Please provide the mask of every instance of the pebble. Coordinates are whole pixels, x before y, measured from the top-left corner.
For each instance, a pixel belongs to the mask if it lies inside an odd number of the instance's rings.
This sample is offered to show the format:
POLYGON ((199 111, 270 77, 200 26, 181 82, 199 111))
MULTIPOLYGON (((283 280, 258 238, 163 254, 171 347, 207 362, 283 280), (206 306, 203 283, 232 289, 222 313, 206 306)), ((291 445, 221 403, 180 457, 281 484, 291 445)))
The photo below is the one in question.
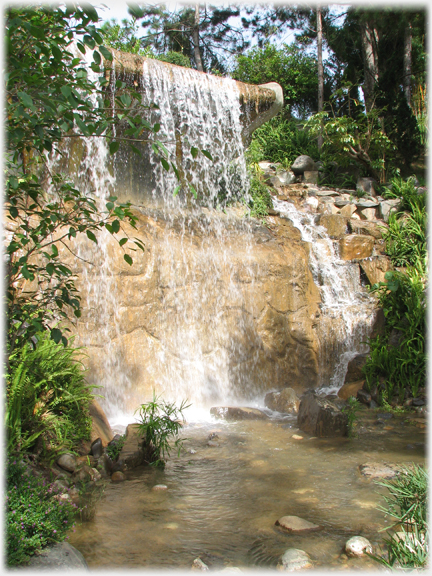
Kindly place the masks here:
POLYGON ((162 484, 159 484, 152 487, 153 492, 154 491, 160 491, 167 490, 168 488, 167 486, 162 484))
POLYGON ((297 440, 302 440, 303 438, 304 437, 296 434, 295 433, 292 437, 292 439, 297 440))
POLYGON ((192 449, 190 449, 189 452, 191 454, 196 454, 196 450, 192 449))
POLYGON ((208 566, 199 558, 197 558, 193 561, 191 569, 193 570, 197 570, 204 571, 209 570, 208 566))
POLYGON ((57 461, 58 466, 69 472, 74 472, 77 466, 77 462, 75 457, 71 454, 62 454, 57 461))
POLYGON ((345 545, 345 553, 350 557, 360 557, 364 556, 366 552, 372 553, 372 546, 370 542, 365 538, 361 536, 354 536, 347 541, 345 545))
POLYGON ((111 479, 114 482, 121 482, 125 480, 126 478, 125 476, 122 472, 118 471, 117 471, 112 474, 111 479))
POLYGON ((219 447, 220 445, 219 443, 211 440, 207 442, 207 446, 212 447, 219 447))
POLYGON ((312 567, 312 563, 310 558, 307 553, 302 550, 297 549, 293 548, 288 548, 285 552, 281 557, 277 566, 277 570, 282 571, 291 571, 310 568, 312 567))

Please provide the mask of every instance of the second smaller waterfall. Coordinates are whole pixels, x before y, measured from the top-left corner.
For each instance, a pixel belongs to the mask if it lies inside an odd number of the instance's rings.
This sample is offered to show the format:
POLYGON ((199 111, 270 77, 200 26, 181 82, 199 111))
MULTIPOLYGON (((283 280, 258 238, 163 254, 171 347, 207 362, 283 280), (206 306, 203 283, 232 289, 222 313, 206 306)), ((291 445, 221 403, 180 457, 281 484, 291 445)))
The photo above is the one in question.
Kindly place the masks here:
POLYGON ((310 265, 314 280, 320 291, 322 301, 321 308, 322 319, 320 323, 321 349, 321 363, 323 367, 328 364, 333 366, 329 381, 323 379, 321 383, 328 393, 337 391, 343 384, 349 361, 357 355, 368 351, 367 339, 371 331, 374 319, 373 309, 375 304, 373 299, 361 285, 359 267, 357 263, 340 260, 337 243, 330 238, 325 228, 315 223, 316 215, 298 210, 293 203, 273 199, 274 206, 282 216, 288 218, 301 233, 302 240, 310 244, 310 265))

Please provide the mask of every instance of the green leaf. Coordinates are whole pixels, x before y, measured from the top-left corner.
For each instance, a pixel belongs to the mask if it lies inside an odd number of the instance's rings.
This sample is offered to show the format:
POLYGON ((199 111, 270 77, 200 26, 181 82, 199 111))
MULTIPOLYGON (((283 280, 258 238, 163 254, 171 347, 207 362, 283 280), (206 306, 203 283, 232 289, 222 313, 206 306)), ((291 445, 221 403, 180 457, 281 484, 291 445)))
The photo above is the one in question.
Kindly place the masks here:
POLYGON ((192 184, 189 184, 189 187, 191 191, 195 198, 196 200, 197 198, 197 193, 195 189, 192 184))
POLYGON ((111 61, 113 60, 113 58, 112 54, 106 47, 101 45, 100 47, 99 45, 99 49, 102 55, 106 60, 111 61))
POLYGON ((121 102, 122 102, 125 107, 129 107, 131 103, 131 99, 129 95, 127 94, 122 94, 120 97, 121 102))
POLYGON ((129 255, 125 254, 124 253, 124 257, 123 255, 125 261, 130 265, 134 264, 132 259, 129 255))
POLYGON ((163 158, 161 158, 161 162, 164 168, 167 172, 170 170, 170 166, 168 162, 163 158))
POLYGON ((112 223, 112 229, 113 233, 118 233, 120 229, 120 224, 119 220, 114 220, 112 223))
POLYGON ((179 192, 181 188, 181 185, 179 185, 174 189, 173 196, 174 198, 179 192))
POLYGON ((62 57, 63 55, 61 51, 57 46, 53 46, 52 48, 52 52, 53 56, 56 61, 60 62, 62 61, 62 57))
POLYGON ((13 176, 10 176, 9 181, 9 185, 10 183, 11 188, 15 190, 18 189, 19 183, 17 177, 13 176))
POLYGON ((50 335, 52 340, 57 344, 59 344, 62 338, 62 331, 57 328, 53 328, 51 331, 50 335))
POLYGON ((164 147, 163 143, 157 140, 156 143, 156 144, 168 158, 169 154, 169 153, 165 146, 164 147))
POLYGON ((85 14, 94 22, 98 22, 99 18, 97 12, 94 7, 90 4, 86 3, 81 5, 81 8, 84 13, 85 14))
POLYGON ((108 202, 107 204, 106 202, 106 207, 109 211, 113 210, 115 205, 114 204, 113 202, 108 202))
POLYGON ((109 146, 109 150, 110 154, 113 154, 117 152, 119 148, 120 144, 119 142, 113 142, 115 141, 111 142, 109 146))
POLYGON ((128 239, 129 238, 123 238, 119 241, 119 245, 122 246, 127 243, 128 239))
POLYGON ((206 150, 201 150, 202 154, 210 160, 213 161, 213 158, 211 154, 206 150))
POLYGON ((173 170, 178 181, 180 181, 180 176, 177 168, 173 163, 172 161, 171 163, 171 167, 172 165, 173 170))
POLYGON ((159 132, 161 127, 160 123, 155 123, 153 127, 153 131, 154 133, 158 133, 159 132))
POLYGON ((191 153, 193 158, 196 158, 197 157, 199 152, 198 148, 192 147, 191 148, 191 153))
POLYGON ((93 55, 93 59, 96 64, 97 65, 99 66, 101 62, 101 57, 98 51, 94 50, 93 55))
POLYGON ((66 85, 63 86, 62 85, 60 89, 62 93, 67 99, 71 94, 72 92, 70 86, 66 85))
POLYGON ((86 232, 87 237, 92 241, 96 243, 97 243, 97 240, 95 236, 92 231, 88 230, 86 232))
POLYGON ((17 93, 24 105, 29 108, 34 109, 34 106, 32 98, 26 93, 21 91, 20 91, 17 93))
POLYGON ((91 49, 94 49, 95 47, 95 42, 93 38, 90 35, 86 34, 85 34, 83 38, 84 43, 91 49))

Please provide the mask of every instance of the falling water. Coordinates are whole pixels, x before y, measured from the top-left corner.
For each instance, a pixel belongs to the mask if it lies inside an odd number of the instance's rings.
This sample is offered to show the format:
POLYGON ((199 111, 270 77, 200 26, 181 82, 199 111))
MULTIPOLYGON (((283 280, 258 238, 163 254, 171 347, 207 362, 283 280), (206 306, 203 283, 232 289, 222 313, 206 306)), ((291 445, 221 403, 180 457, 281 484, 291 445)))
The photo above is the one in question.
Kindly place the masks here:
POLYGON ((284 217, 288 218, 301 233, 302 240, 310 243, 311 247, 309 262, 315 283, 319 286, 322 300, 321 314, 331 320, 329 331, 327 323, 320 322, 322 347, 322 365, 329 362, 335 366, 329 381, 322 383, 327 393, 337 391, 343 384, 349 361, 357 355, 368 351, 367 338, 371 331, 374 319, 373 309, 375 302, 360 284, 359 264, 341 260, 338 253, 338 244, 329 237, 325 228, 316 224, 314 214, 298 210, 294 204, 273 199, 274 206, 284 217), (326 342, 337 342, 336 350, 326 350, 326 342), (336 353, 336 361, 331 361, 330 356, 336 353))
MULTIPOLYGON (((146 345, 150 347, 151 365, 146 367, 158 394, 171 401, 190 399, 198 411, 219 403, 239 404, 256 401, 268 385, 258 370, 260 340, 254 320, 254 285, 258 271, 253 255, 254 240, 251 221, 243 217, 244 210, 229 201, 248 194, 248 180, 244 157, 238 88, 236 82, 146 59, 139 79, 143 105, 148 106, 148 121, 161 125, 156 138, 163 143, 180 174, 182 186, 179 194, 173 194, 179 184, 173 170, 166 172, 156 155, 149 154, 145 171, 151 174, 151 196, 143 195, 138 211, 159 224, 163 232, 154 244, 148 266, 148 274, 157 272, 159 309, 152 319, 153 325, 146 345), (191 146, 211 153, 213 162, 201 153, 194 159, 191 146)), ((133 366, 139 365, 143 358, 133 357, 123 339, 120 302, 124 290, 122 275, 113 270, 112 252, 116 249, 109 233, 104 229, 98 237, 98 244, 80 242, 77 251, 80 261, 79 276, 85 297, 79 342, 90 349, 90 376, 92 383, 103 386, 101 402, 112 424, 130 422, 133 410, 138 404, 134 388, 133 366)), ((291 204, 276 205, 301 231, 303 240, 312 243, 310 263, 315 281, 321 290, 323 316, 334 318, 335 334, 321 334, 322 341, 337 339, 338 358, 330 383, 335 388, 341 386, 348 361, 356 353, 365 349, 361 342, 368 333, 371 314, 363 309, 368 300, 362 293, 354 266, 338 262, 334 249, 323 228, 315 226, 311 216, 297 212, 291 204)), ((84 138, 77 179, 81 187, 97 199, 103 210, 106 199, 118 189, 117 171, 127 168, 128 156, 119 151, 113 164, 103 138, 84 138)), ((329 362, 323 345, 322 362, 329 362)))

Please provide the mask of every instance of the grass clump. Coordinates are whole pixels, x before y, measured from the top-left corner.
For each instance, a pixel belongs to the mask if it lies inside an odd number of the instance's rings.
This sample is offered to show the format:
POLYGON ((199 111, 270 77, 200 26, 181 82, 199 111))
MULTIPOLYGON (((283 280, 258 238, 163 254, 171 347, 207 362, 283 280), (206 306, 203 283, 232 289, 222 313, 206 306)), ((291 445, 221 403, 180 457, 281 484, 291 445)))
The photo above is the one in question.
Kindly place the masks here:
POLYGON ((412 177, 405 181, 400 178, 393 178, 390 189, 385 192, 386 197, 399 198, 401 203, 397 213, 390 216, 389 228, 383 235, 386 241, 386 252, 390 257, 394 266, 406 266, 405 271, 390 271, 385 274, 385 282, 374 285, 372 289, 375 293, 386 318, 384 333, 369 341, 370 347, 369 357, 363 369, 369 391, 376 386, 379 392, 380 402, 390 402, 396 395, 400 402, 409 397, 416 397, 426 381, 426 358, 425 339, 426 317, 427 255, 426 220, 426 194, 418 194, 412 177))
POLYGON ((49 544, 63 541, 68 530, 72 527, 75 511, 71 502, 55 500, 56 492, 42 480, 32 475, 22 461, 9 459, 7 463, 6 484, 7 493, 6 498, 6 560, 8 566, 15 566, 26 563, 33 554, 49 544))
POLYGON ((83 366, 79 360, 79 350, 71 347, 64 347, 50 339, 49 333, 41 333, 34 348, 29 342, 21 348, 16 349, 9 358, 9 369, 6 379, 6 424, 8 453, 12 454, 32 452, 50 460, 54 459, 59 452, 73 449, 82 440, 90 440, 91 422, 89 406, 93 398, 89 385, 85 382, 83 366))
POLYGON ((394 479, 377 483, 386 488, 390 494, 384 497, 386 503, 385 507, 379 506, 380 510, 385 512, 395 520, 390 532, 388 532, 389 538, 385 540, 389 556, 372 556, 376 561, 390 568, 396 568, 409 569, 426 567, 428 556, 427 492, 428 486, 428 474, 424 467, 416 465, 401 468, 400 474, 394 479))
POLYGON ((176 407, 175 403, 169 403, 153 394, 153 400, 140 406, 137 410, 140 418, 139 432, 143 434, 149 460, 148 463, 157 466, 164 466, 166 458, 170 456, 171 449, 170 440, 175 437, 174 446, 180 453, 184 439, 179 438, 178 435, 183 426, 184 418, 183 411, 189 407, 186 403, 186 401, 182 401, 180 407, 176 407))
POLYGON ((252 174, 250 180, 250 187, 249 191, 250 199, 249 205, 250 209, 250 215, 254 217, 263 219, 268 215, 269 209, 273 209, 272 198, 268 188, 261 180, 256 171, 255 174, 252 174))

